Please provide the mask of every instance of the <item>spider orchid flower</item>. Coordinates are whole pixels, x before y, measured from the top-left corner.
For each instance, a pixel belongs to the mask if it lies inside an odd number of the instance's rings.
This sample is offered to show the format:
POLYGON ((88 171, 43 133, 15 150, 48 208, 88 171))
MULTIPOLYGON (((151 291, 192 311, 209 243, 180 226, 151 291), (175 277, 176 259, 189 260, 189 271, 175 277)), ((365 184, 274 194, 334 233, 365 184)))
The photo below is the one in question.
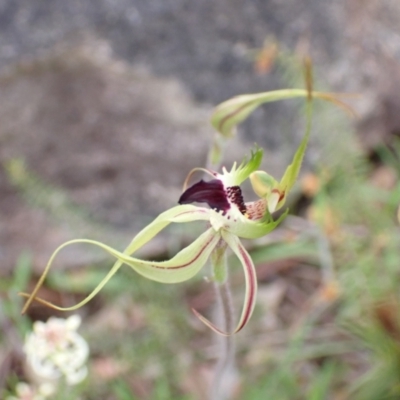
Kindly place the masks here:
MULTIPOLYGON (((185 281, 193 277, 200 271, 216 248, 225 242, 241 262, 244 271, 246 287, 243 309, 237 326, 233 333, 239 332, 247 323, 254 309, 257 289, 257 283, 254 265, 249 254, 238 238, 252 239, 262 237, 274 229, 286 215, 274 221, 265 206, 265 198, 252 203, 244 203, 240 185, 244 181, 260 166, 263 154, 262 149, 256 148, 248 162, 244 160, 238 167, 235 163, 230 171, 223 168, 222 173, 204 170, 212 179, 206 182, 202 180, 185 190, 179 200, 180 204, 162 213, 151 223, 135 236, 123 253, 101 242, 85 239, 72 240, 61 245, 52 255, 35 289, 30 295, 21 294, 28 299, 23 309, 24 313, 32 301, 36 300, 55 309, 67 311, 74 310, 84 305, 98 293, 124 263, 140 274, 149 279, 163 283, 176 283, 185 281), (114 256, 117 260, 107 275, 85 299, 74 306, 63 308, 36 297, 37 293, 47 274, 56 255, 65 247, 77 243, 85 243, 97 246, 114 256), (168 225, 172 223, 185 223, 199 220, 208 221, 208 228, 199 237, 169 260, 160 262, 142 260, 131 255, 144 245, 168 225), (209 207, 196 206, 189 203, 206 203, 209 207)), ((225 335, 231 334, 220 330, 198 312, 193 310, 196 315, 208 326, 218 333, 225 335)))
MULTIPOLYGON (((243 307, 239 321, 233 332, 223 332, 195 310, 193 310, 197 317, 213 330, 223 335, 239 332, 248 322, 254 308, 257 289, 257 283, 254 265, 249 254, 241 243, 239 238, 254 239, 266 235, 280 223, 287 213, 283 214, 275 221, 270 214, 282 207, 298 175, 308 141, 311 124, 311 106, 309 109, 306 133, 292 161, 280 182, 258 169, 264 152, 256 147, 248 161, 244 160, 238 167, 235 163, 230 171, 224 168, 221 173, 197 168, 212 177, 207 182, 203 180, 186 189, 179 199, 179 204, 161 214, 151 223, 136 235, 123 253, 101 242, 85 239, 72 240, 59 246, 51 257, 32 294, 20 293, 28 299, 21 313, 25 313, 33 299, 58 310, 71 311, 84 305, 96 295, 120 268, 125 263, 139 274, 149 279, 163 283, 176 283, 185 281, 196 275, 206 263, 209 258, 216 259, 228 245, 243 266, 246 287, 243 307), (62 308, 37 297, 38 290, 43 283, 57 254, 65 247, 77 243, 87 243, 101 248, 117 259, 108 273, 92 292, 82 301, 74 306, 62 308), (171 223, 184 223, 201 220, 208 222, 208 228, 199 237, 169 260, 160 262, 143 260, 131 256, 171 223), (251 203, 244 202, 240 186, 248 177, 259 200, 251 203), (205 203, 209 207, 197 206, 191 203, 205 203)), ((265 103, 298 97, 307 97, 309 105, 314 97, 335 103, 346 109, 347 106, 328 93, 315 92, 308 90, 299 89, 281 90, 251 95, 238 96, 220 104, 215 110, 211 119, 211 123, 220 135, 227 138, 233 135, 237 125, 247 118, 258 106, 265 103)))

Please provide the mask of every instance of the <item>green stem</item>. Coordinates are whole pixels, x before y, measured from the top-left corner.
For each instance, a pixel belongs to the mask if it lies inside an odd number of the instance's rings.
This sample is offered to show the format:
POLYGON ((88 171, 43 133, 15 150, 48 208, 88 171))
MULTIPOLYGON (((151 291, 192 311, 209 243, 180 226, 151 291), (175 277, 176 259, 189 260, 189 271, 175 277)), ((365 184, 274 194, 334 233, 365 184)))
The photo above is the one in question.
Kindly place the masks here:
MULTIPOLYGON (((216 248, 212 254, 211 259, 217 299, 216 314, 216 320, 221 328, 228 333, 234 331, 233 306, 232 297, 228 280, 228 273, 226 253, 226 243, 221 242, 216 248)), ((216 366, 215 373, 210 392, 210 400, 220 400, 231 399, 236 381, 235 353, 235 347, 233 335, 229 336, 222 336, 218 335, 216 338, 218 348, 219 358, 216 366)))
POLYGON ((223 284, 227 281, 228 275, 227 266, 226 253, 227 245, 224 241, 220 241, 216 247, 213 251, 210 256, 214 281, 218 284, 223 284))

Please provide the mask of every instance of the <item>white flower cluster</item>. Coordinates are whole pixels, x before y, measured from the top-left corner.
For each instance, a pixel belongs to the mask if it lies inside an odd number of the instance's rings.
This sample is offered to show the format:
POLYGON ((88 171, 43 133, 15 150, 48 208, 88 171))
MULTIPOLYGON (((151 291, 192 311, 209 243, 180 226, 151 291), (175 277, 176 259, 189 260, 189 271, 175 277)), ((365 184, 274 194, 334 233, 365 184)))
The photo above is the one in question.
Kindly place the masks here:
POLYGON ((74 385, 82 381, 87 376, 87 370, 86 363, 89 352, 88 344, 76 331, 82 321, 79 316, 75 315, 65 319, 51 317, 46 323, 38 321, 34 323, 33 332, 27 335, 24 348, 27 358, 27 364, 31 371, 37 378, 43 382, 56 382, 63 377, 68 385, 74 385))

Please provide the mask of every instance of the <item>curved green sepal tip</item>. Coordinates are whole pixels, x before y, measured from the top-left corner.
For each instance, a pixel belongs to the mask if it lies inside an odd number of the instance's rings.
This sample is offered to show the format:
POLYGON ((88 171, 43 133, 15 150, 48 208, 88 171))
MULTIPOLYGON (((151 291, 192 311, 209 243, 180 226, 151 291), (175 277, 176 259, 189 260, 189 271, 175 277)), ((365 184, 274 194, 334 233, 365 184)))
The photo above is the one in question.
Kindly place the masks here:
POLYGON ((236 96, 222 103, 215 108, 211 118, 211 124, 220 134, 228 138, 233 136, 237 125, 244 121, 256 108, 265 103, 278 101, 295 98, 305 98, 309 99, 316 98, 331 102, 339 106, 352 113, 352 110, 336 97, 341 95, 314 91, 310 91, 305 89, 283 89, 274 91, 236 96))
MULTIPOLYGON (((304 89, 285 89, 254 94, 250 94, 237 96, 222 103, 215 108, 211 118, 211 124, 221 135, 228 137, 232 137, 237 125, 245 120, 256 108, 265 103, 300 97, 309 97, 310 93, 304 89)), ((312 92, 312 97, 321 97, 320 92, 312 92)))

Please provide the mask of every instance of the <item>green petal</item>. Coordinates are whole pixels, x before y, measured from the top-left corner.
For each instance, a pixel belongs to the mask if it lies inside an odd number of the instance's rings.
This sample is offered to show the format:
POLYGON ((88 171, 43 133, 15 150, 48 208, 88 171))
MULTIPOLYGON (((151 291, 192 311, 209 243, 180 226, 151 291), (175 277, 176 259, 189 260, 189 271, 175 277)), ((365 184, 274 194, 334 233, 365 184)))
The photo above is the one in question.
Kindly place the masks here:
POLYGON ((167 226, 171 223, 182 223, 199 220, 208 220, 208 209, 191 205, 178 205, 162 213, 153 221, 135 236, 124 252, 126 254, 132 254, 148 242, 167 226))
MULTIPOLYGON (((151 223, 136 235, 126 249, 123 254, 128 255, 132 254, 148 242, 170 223, 181 223, 199 220, 209 220, 209 210, 204 208, 198 207, 191 205, 180 205, 168 210, 161 214, 151 223)), ((22 294, 25 297, 29 297, 23 308, 22 314, 24 314, 37 294, 45 279, 49 271, 55 257, 60 250, 66 246, 75 243, 81 243, 85 240, 74 240, 66 243, 60 246, 52 255, 43 273, 31 294, 27 296, 22 294)), ((122 265, 123 261, 117 260, 107 275, 97 287, 88 297, 85 302, 85 303, 94 297, 122 265)), ((83 303, 78 304, 83 305, 83 303)))
POLYGON ((86 240, 81 240, 80 243, 90 243, 103 249, 111 255, 117 258, 120 262, 128 265, 141 275, 149 279, 163 283, 178 283, 189 279, 195 275, 204 265, 213 249, 220 239, 220 235, 210 228, 196 239, 193 243, 186 247, 169 260, 160 262, 143 260, 132 257, 118 251, 108 246, 96 241, 86 240))
POLYGON ((279 209, 284 203, 286 199, 289 192, 293 186, 297 179, 302 163, 307 146, 310 134, 311 128, 311 110, 312 104, 311 101, 308 105, 307 125, 306 132, 294 156, 291 164, 287 168, 279 184, 279 190, 283 195, 282 199, 279 201, 277 209, 279 209))
POLYGON ((238 332, 246 325, 250 318, 254 309, 257 291, 257 280, 255 268, 252 259, 239 240, 238 237, 226 231, 222 231, 222 236, 223 238, 241 262, 244 271, 246 288, 244 303, 239 323, 233 332, 225 332, 221 330, 211 322, 195 310, 193 308, 193 311, 198 318, 205 324, 214 331, 224 336, 228 336, 238 332))
POLYGON ((89 301, 99 292, 118 270, 123 264, 127 264, 133 269, 141 275, 149 279, 163 283, 178 283, 189 279, 196 275, 206 262, 208 258, 220 239, 220 235, 210 228, 196 239, 194 242, 182 250, 171 259, 163 262, 156 262, 141 260, 120 252, 100 242, 84 239, 73 240, 65 243, 54 252, 50 260, 45 272, 49 270, 52 262, 58 253, 60 251, 67 246, 79 243, 85 243, 94 245, 101 248, 118 260, 106 276, 90 294, 84 300, 72 307, 59 307, 43 300, 35 297, 35 290, 31 295, 21 294, 25 297, 29 297, 32 301, 34 299, 58 310, 67 311, 75 310, 86 304, 89 301))
POLYGON ((229 246, 239 259, 243 267, 245 279, 245 297, 241 316, 238 324, 234 332, 235 333, 239 332, 247 323, 253 312, 256 300, 257 288, 257 280, 255 268, 252 260, 249 254, 239 240, 238 237, 228 232, 222 232, 223 239, 228 243, 229 246))

